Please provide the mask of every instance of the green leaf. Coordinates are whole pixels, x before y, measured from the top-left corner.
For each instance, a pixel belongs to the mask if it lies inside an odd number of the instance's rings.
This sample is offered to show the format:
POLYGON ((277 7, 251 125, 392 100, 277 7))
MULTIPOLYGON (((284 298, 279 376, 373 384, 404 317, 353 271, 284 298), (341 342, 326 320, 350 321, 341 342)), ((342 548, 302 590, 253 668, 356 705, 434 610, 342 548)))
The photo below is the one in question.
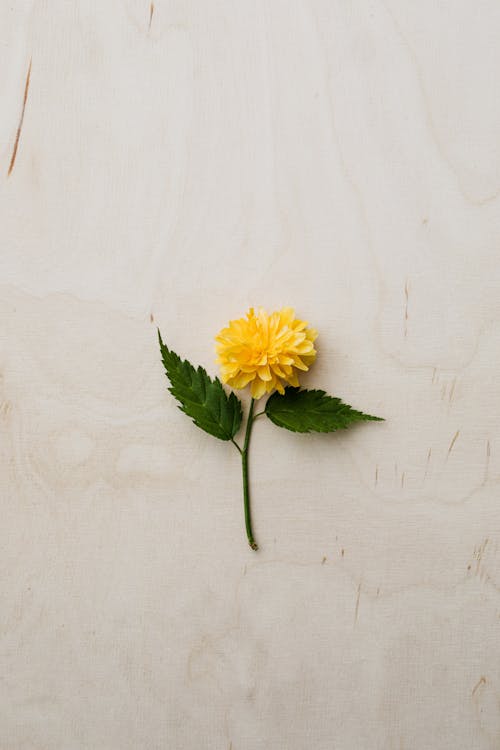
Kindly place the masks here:
POLYGON ((363 413, 342 402, 339 398, 331 397, 321 390, 310 390, 288 387, 283 396, 276 392, 267 401, 265 409, 266 414, 271 421, 278 426, 296 432, 307 433, 312 431, 323 432, 331 432, 339 429, 343 429, 356 422, 363 421, 385 421, 381 418, 363 413))
POLYGON ((222 440, 228 441, 232 439, 240 427, 242 419, 242 410, 240 400, 232 393, 228 396, 218 378, 211 379, 203 367, 196 368, 186 360, 182 360, 179 356, 165 345, 158 330, 162 360, 171 386, 169 390, 180 403, 179 408, 192 419, 197 426, 212 435, 222 440))

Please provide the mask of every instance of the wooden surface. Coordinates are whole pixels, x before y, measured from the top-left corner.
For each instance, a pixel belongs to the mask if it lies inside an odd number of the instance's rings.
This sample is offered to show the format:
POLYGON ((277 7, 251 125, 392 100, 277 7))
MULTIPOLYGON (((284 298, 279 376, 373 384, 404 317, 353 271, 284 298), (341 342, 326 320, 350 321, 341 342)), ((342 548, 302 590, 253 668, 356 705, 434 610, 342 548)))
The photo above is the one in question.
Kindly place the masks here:
POLYGON ((0 435, 1 475, 0 747, 5 750, 488 750, 500 747, 499 391, 500 283, 500 103, 498 95, 500 8, 497 1, 222 2, 20 1, 0 5, 0 312, 0 435), (257 555, 245 545, 239 461, 235 450, 194 428, 168 395, 157 349, 156 324, 171 347, 215 373, 213 336, 229 319, 243 314, 249 305, 292 306, 320 332, 317 363, 305 380, 388 420, 333 436, 296 436, 259 419, 254 432, 251 464, 257 555))

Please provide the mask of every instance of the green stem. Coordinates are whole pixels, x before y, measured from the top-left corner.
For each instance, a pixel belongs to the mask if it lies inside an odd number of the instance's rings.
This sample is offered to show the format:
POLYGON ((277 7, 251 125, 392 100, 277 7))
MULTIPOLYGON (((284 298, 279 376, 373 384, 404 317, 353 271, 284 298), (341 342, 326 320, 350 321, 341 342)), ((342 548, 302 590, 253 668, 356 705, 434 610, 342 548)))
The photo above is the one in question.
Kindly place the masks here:
POLYGON ((244 510, 245 516, 245 526, 249 545, 253 550, 257 550, 258 546, 253 537, 251 521, 248 470, 248 455, 250 439, 253 422, 256 417, 253 415, 254 403, 253 397, 251 400, 247 422, 243 449, 241 450, 243 479, 244 510))

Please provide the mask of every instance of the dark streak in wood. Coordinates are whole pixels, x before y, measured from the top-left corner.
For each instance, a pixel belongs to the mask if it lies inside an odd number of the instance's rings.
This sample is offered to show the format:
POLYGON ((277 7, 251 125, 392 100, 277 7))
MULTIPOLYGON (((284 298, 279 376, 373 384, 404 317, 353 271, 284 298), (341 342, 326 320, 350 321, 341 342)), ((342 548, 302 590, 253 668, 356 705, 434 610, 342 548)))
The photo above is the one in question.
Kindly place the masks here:
POLYGON ((479 547, 475 547, 474 552, 474 557, 476 560, 476 566, 475 575, 479 575, 481 572, 481 564, 487 547, 489 542, 487 537, 479 547))
POLYGON ((11 174, 15 164, 18 148, 22 128, 23 124, 29 88, 32 63, 31 57, 30 60, 25 84, 23 101, 20 119, 17 130, 14 145, 8 170, 7 177, 11 174))
POLYGON ((404 331, 404 335, 406 338, 408 331, 408 315, 409 293, 409 289, 408 280, 406 280, 405 285, 404 291, 405 293, 405 300, 404 331))
POLYGON ((486 678, 483 676, 481 676, 479 680, 473 689, 471 695, 474 696, 476 692, 479 688, 482 685, 486 684, 486 678))
POLYGON ((450 404, 452 402, 455 389, 456 385, 456 378, 454 378, 450 392, 449 396, 449 400, 450 404))
POLYGON ((359 607, 361 591, 361 583, 359 583, 357 591, 357 596, 355 608, 354 620, 354 624, 356 624, 358 620, 359 611, 359 607))
POLYGON ((487 439, 486 444, 486 452, 484 472, 483 485, 484 486, 488 480, 489 472, 489 468, 491 453, 491 448, 489 439, 487 439))
POLYGON ((152 21, 153 16, 155 7, 153 2, 151 2, 150 5, 150 11, 149 22, 148 31, 151 29, 152 21))
POLYGON ((426 479, 428 472, 430 462, 431 458, 432 451, 432 447, 429 447, 427 455, 426 465, 425 469, 424 480, 426 479))
POLYGON ((460 432, 460 430, 457 430, 457 431, 453 437, 448 450, 448 455, 450 454, 459 436, 460 432))

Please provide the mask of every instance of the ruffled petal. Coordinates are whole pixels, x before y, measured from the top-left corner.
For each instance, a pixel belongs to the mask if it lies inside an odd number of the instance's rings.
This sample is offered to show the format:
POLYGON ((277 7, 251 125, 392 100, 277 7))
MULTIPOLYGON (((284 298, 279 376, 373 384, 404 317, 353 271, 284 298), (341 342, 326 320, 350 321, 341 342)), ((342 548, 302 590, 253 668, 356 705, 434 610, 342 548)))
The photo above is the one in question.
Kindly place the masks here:
POLYGON ((256 378, 252 381, 251 388, 251 394, 252 398, 257 399, 261 398, 265 394, 266 390, 266 383, 258 378, 256 378))
POLYGON ((288 306, 268 315, 262 307, 257 310, 250 308, 245 318, 234 319, 216 335, 216 350, 222 381, 234 388, 241 389, 250 384, 252 397, 258 398, 275 390, 282 394, 287 384, 295 386, 299 385, 297 370, 307 371, 316 357, 316 351, 313 344, 318 332, 308 326, 308 322, 296 319, 294 309, 288 306))

